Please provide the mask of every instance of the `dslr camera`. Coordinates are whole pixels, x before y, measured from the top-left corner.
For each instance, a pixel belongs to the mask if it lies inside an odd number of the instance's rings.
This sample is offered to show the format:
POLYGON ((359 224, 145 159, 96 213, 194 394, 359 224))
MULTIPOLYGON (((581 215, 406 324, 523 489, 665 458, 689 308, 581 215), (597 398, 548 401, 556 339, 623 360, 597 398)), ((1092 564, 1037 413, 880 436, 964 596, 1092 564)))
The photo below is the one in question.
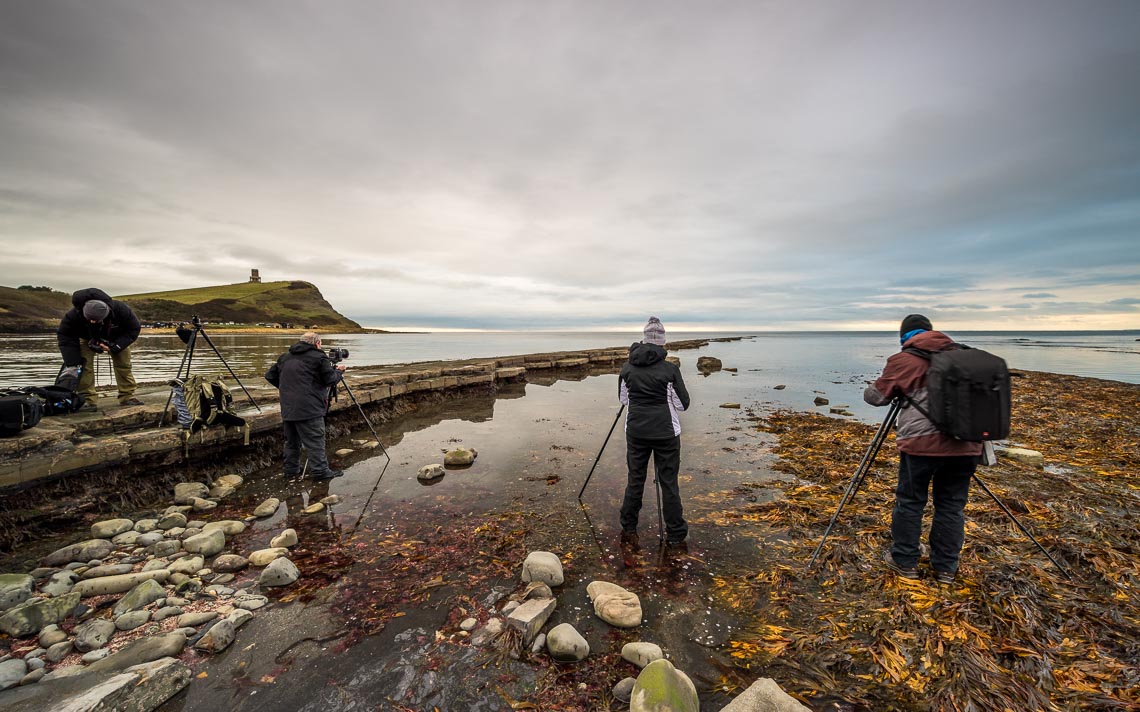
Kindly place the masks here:
POLYGON ((87 346, 91 351, 102 354, 104 345, 109 350, 111 346, 111 342, 100 338, 96 338, 88 341, 87 346))
POLYGON ((327 355, 331 362, 335 364, 341 361, 349 358, 349 350, 342 348, 329 348, 327 351, 327 355))

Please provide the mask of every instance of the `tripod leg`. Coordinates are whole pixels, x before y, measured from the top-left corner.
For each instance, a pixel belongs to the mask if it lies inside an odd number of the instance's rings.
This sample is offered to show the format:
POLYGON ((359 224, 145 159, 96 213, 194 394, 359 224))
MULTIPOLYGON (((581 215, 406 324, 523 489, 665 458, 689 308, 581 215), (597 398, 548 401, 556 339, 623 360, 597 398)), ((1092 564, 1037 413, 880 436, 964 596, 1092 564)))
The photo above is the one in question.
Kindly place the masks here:
MULTIPOLYGON (((174 378, 179 380, 183 378, 183 371, 185 368, 185 377, 190 376, 190 363, 194 348, 196 332, 192 332, 184 348, 184 352, 178 369, 174 378)), ((159 427, 165 425, 167 415, 172 401, 173 391, 168 394, 168 397, 160 418, 159 427)))
POLYGON ((342 385, 352 401, 357 408, 377 443, 380 447, 384 456, 391 460, 389 456, 381 441, 381 440, 362 407, 347 383, 343 379, 338 383, 342 385))
POLYGON ((623 413, 625 405, 623 404, 620 408, 595 459, 594 463, 578 495, 580 501, 584 492, 596 468, 612 434, 623 413))
POLYGON ((855 492, 873 463, 898 415, 901 406, 896 399, 892 404, 885 418, 868 448, 837 507, 822 538, 814 551, 807 567, 809 571, 814 565, 842 510, 849 502, 853 501, 855 492))
POLYGON ((974 479, 1002 510, 1015 524, 1037 547, 1068 579, 1072 579, 1070 573, 1055 559, 1049 553, 1040 543, 1022 524, 1008 508, 988 487, 976 474, 973 474, 974 479))
POLYGON ((662 491, 660 483, 655 471, 654 478, 654 485, 656 493, 659 524, 659 540, 663 545, 666 540, 664 518, 662 506, 662 491))
POLYGON ((226 368, 229 373, 239 385, 252 405, 256 408, 258 412, 262 412, 260 408, 240 379, 233 370, 212 341, 208 334, 203 329, 199 328, 198 330, 216 355, 226 368))

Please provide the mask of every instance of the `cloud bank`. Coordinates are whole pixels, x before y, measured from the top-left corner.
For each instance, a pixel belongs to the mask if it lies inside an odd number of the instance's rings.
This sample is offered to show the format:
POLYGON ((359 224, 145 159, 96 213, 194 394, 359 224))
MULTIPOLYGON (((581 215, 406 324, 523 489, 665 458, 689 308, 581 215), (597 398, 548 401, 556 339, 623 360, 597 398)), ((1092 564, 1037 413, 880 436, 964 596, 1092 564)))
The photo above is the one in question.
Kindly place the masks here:
POLYGON ((1095 12, 1070 2, 851 3, 517 2, 70 2, 47 0, 0 7, 0 284, 42 284, 68 290, 94 285, 124 293, 243 281, 254 266, 264 278, 314 281, 338 309, 369 325, 397 327, 594 328, 642 322, 650 312, 672 324, 703 328, 892 328, 903 314, 918 310, 953 328, 1137 328, 1140 257, 1140 4, 1099 2, 1095 12))

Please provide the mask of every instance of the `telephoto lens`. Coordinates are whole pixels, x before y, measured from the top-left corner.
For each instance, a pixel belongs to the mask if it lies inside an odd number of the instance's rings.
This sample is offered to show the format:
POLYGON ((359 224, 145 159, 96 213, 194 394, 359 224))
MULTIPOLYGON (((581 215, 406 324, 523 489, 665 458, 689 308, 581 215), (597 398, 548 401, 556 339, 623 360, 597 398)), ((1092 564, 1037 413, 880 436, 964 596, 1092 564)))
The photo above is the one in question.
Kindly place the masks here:
POLYGON ((330 348, 328 351, 328 355, 329 359, 335 362, 349 358, 349 352, 347 349, 339 348, 330 348))

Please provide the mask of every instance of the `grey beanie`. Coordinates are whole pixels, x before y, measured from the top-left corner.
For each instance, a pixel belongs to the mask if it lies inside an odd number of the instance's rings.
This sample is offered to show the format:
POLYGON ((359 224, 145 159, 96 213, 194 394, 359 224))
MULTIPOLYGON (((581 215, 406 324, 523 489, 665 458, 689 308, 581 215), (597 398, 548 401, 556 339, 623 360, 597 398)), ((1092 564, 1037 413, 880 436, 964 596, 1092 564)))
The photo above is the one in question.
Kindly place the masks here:
POLYGON ((644 337, 642 343, 653 344, 663 346, 666 344, 665 329, 660 320, 656 316, 651 316, 643 330, 644 337))
POLYGON ((111 311, 110 306, 98 299, 87 300, 83 307, 83 316, 89 320, 95 320, 102 321, 107 318, 111 311))

